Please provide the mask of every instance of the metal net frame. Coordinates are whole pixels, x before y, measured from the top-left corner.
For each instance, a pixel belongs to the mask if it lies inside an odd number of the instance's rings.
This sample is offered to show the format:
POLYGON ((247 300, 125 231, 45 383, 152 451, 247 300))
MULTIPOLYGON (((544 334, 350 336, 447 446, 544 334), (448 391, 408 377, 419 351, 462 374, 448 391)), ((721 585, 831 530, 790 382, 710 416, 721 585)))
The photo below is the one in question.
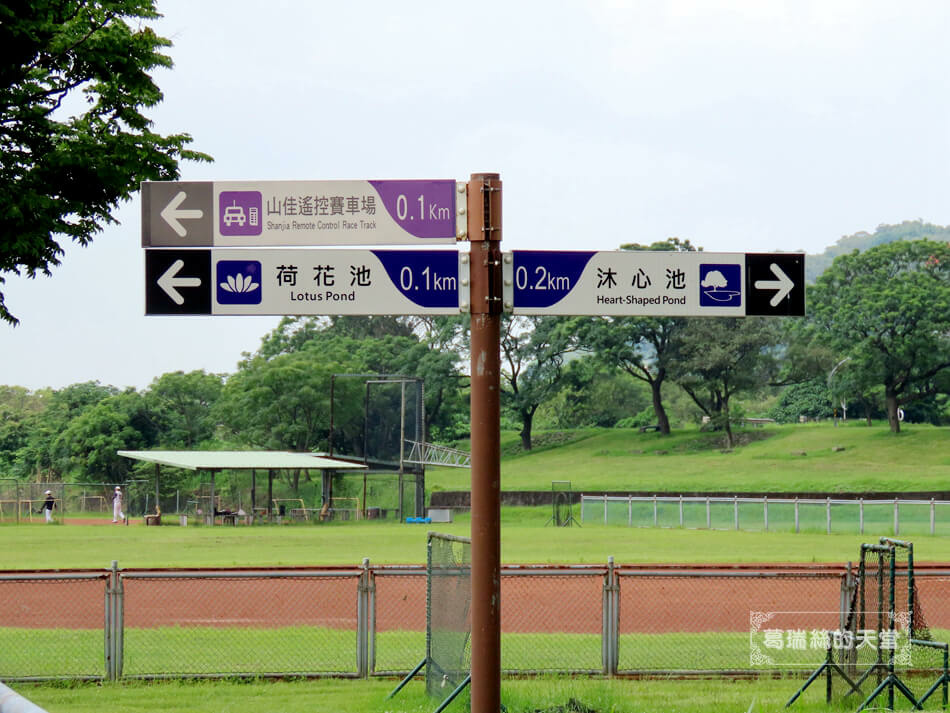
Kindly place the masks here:
POLYGON ((427 634, 426 667, 426 690, 431 697, 443 699, 467 680, 471 666, 471 540, 468 538, 429 532, 427 544, 427 584, 426 607, 427 634))
POLYGON ((922 608, 915 580, 913 543, 882 536, 878 543, 861 545, 860 559, 856 574, 848 577, 847 588, 849 601, 840 630, 829 633, 826 660, 787 703, 788 708, 809 685, 823 675, 826 679, 826 702, 831 703, 837 674, 838 686, 843 686, 845 698, 856 693, 864 699, 856 711, 866 710, 880 695, 886 695, 886 708, 893 711, 896 692, 904 696, 913 707, 918 708, 938 689, 942 689, 946 708, 949 676, 947 669, 947 644, 934 641, 922 608), (925 693, 918 697, 897 673, 898 669, 908 671, 913 668, 912 653, 916 650, 931 654, 943 652, 942 674, 925 693), (865 697, 861 687, 868 680, 876 684, 872 692, 865 697))
POLYGON ((471 539, 430 531, 427 535, 426 594, 426 655, 386 698, 392 698, 425 667, 426 694, 440 702, 433 713, 441 713, 471 682, 471 539))
POLYGON ((573 494, 571 481, 558 481, 551 482, 552 496, 552 518, 545 524, 552 524, 558 527, 565 527, 574 524, 579 525, 578 521, 574 518, 573 509, 573 494))

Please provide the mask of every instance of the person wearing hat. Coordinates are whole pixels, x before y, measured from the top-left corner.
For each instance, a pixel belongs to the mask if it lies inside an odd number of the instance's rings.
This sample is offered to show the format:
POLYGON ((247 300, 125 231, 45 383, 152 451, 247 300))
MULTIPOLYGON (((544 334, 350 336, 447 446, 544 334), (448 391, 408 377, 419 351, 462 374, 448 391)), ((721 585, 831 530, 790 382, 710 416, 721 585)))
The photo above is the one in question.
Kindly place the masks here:
POLYGON ((47 524, 53 522, 52 513, 55 503, 51 490, 45 490, 45 499, 41 508, 45 515, 45 520, 47 524))
POLYGON ((115 489, 113 499, 113 523, 121 522, 125 520, 125 515, 122 509, 122 492, 120 486, 116 486, 115 489))

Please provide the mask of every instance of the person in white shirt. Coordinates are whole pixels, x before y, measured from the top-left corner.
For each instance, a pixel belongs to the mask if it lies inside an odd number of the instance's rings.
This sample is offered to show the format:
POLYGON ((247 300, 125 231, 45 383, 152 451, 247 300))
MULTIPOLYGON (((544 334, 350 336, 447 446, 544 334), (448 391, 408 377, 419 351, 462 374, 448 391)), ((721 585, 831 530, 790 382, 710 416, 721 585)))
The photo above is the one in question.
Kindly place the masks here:
POLYGON ((120 486, 116 486, 113 498, 113 523, 121 522, 125 520, 125 515, 122 509, 122 492, 120 486))

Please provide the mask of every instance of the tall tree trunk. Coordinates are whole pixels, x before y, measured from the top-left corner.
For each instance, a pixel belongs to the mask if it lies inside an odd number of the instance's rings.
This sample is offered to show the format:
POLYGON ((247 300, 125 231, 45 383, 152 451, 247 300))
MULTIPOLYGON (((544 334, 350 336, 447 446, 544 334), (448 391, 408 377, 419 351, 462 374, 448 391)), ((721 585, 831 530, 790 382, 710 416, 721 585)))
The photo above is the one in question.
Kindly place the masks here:
POLYGON ((885 399, 888 421, 891 432, 896 434, 900 432, 899 406, 896 394, 891 386, 886 386, 885 391, 885 399))
POLYGON ((668 417, 662 402, 661 391, 662 381, 662 377, 651 380, 652 401, 660 434, 670 435, 670 426, 668 417))
POLYGON ((521 443, 523 450, 530 451, 532 448, 532 439, 531 437, 534 411, 534 409, 527 409, 522 411, 522 430, 520 431, 521 443))
POLYGON ((723 422, 726 435, 726 447, 730 449, 735 446, 735 441, 731 426, 731 421, 729 409, 728 399, 724 399, 722 403, 723 422))

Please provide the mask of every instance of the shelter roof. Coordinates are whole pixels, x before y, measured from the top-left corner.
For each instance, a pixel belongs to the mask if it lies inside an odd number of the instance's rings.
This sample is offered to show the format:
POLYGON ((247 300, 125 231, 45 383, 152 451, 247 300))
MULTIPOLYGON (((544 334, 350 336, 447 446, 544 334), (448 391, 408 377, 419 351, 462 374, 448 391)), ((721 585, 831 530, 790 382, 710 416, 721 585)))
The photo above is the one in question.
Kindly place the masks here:
POLYGON ((290 469, 335 470, 344 470, 367 469, 365 464, 331 458, 316 454, 281 451, 180 451, 164 450, 136 451, 118 450, 118 455, 142 461, 191 470, 290 469))

